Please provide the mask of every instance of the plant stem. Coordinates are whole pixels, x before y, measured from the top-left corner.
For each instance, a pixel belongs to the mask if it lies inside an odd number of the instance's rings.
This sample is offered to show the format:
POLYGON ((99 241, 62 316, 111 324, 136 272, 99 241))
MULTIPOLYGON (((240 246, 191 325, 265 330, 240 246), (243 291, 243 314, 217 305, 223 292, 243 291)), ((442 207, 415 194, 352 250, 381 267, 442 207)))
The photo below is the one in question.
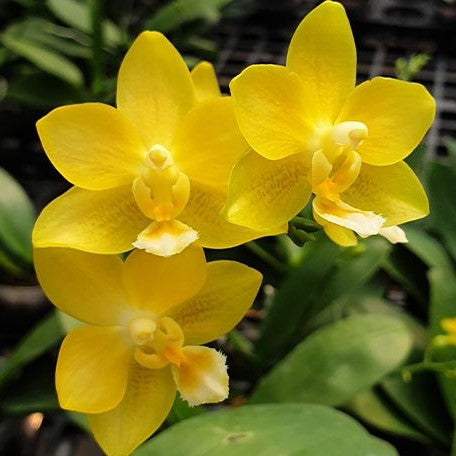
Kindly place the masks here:
POLYGON ((239 330, 234 329, 227 334, 227 336, 229 341, 235 350, 241 354, 248 359, 254 359, 255 357, 254 353, 253 344, 248 340, 238 331, 239 330))
POLYGON ((98 97, 102 89, 103 71, 103 10, 104 0, 88 0, 91 17, 92 43, 92 70, 91 93, 93 97, 98 97))
MULTIPOLYGON (((402 375, 405 380, 409 380, 414 373, 422 371, 431 371, 444 373, 450 375, 456 368, 456 361, 438 362, 427 362, 425 361, 423 362, 407 366, 402 369, 402 375)), ((452 376, 456 374, 455 372, 452 376)))
POLYGON ((272 255, 257 243, 253 241, 246 244, 245 245, 248 249, 277 271, 284 274, 287 270, 287 266, 272 255))

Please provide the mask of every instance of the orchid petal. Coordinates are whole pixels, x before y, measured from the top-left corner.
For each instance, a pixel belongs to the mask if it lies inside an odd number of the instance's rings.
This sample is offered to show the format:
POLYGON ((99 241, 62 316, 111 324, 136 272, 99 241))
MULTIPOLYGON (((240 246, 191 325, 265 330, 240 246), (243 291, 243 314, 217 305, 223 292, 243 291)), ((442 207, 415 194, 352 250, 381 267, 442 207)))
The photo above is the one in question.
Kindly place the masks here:
POLYGON ((147 149, 157 144, 169 147, 176 131, 179 122, 184 115, 195 103, 194 91, 190 73, 184 61, 176 49, 160 32, 142 32, 127 52, 119 70, 117 92, 117 108, 128 117, 139 133, 147 149))
POLYGON ((137 133, 124 116, 113 107, 99 103, 87 103, 83 104, 66 106, 55 109, 37 122, 37 128, 42 145, 55 168, 71 183, 80 187, 93 190, 101 190, 132 183, 136 175, 140 174, 143 161, 147 151, 137 133))
POLYGON ((127 387, 128 371, 128 366, 131 355, 129 348, 125 341, 123 332, 120 328, 112 327, 84 326, 72 330, 64 340, 60 349, 56 370, 56 388, 61 408, 87 413, 99 413, 112 409, 117 406, 124 396, 127 387))
POLYGON ((318 106, 318 113, 315 120, 322 124, 334 122, 345 100, 355 86, 356 74, 356 49, 349 22, 344 9, 340 3, 329 1, 325 1, 309 13, 299 25, 291 40, 287 57, 287 68, 297 73, 310 96, 318 106))
POLYGON ((229 261, 215 261, 207 264, 207 280, 199 292, 192 298, 181 304, 168 309, 165 314, 174 319, 183 330, 186 344, 201 344, 214 340, 231 330, 243 317, 247 309, 251 306, 260 286, 262 277, 259 272, 240 263, 229 261))
POLYGON ((137 236, 150 222, 138 209, 130 185, 101 191, 93 191, 74 187, 48 204, 37 219, 33 233, 33 242, 35 247, 67 247, 102 254, 111 254, 124 252, 132 249, 137 236))

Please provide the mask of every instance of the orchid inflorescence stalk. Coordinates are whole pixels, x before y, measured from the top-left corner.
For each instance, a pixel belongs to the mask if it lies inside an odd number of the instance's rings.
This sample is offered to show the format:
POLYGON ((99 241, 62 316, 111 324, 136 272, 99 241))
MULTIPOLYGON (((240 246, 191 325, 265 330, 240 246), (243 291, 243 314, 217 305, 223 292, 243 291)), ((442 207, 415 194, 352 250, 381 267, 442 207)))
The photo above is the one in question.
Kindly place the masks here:
POLYGON ((190 405, 223 401, 228 396, 228 377, 224 354, 201 345, 221 336, 236 326, 252 303, 261 283, 261 273, 234 261, 206 262, 202 248, 230 248, 264 236, 287 233, 289 222, 303 210, 311 197, 314 219, 334 242, 346 247, 357 244, 357 238, 380 234, 392 242, 406 242, 405 232, 397 225, 428 215, 428 201, 421 184, 403 159, 419 144, 433 120, 436 104, 425 88, 419 84, 378 77, 356 86, 356 49, 346 13, 340 3, 325 1, 305 17, 292 37, 285 65, 252 65, 231 81, 231 97, 221 95, 212 64, 203 61, 190 72, 175 47, 159 32, 143 32, 125 55, 118 75, 117 108, 100 103, 84 103, 57 108, 38 121, 37 128, 44 149, 52 163, 74 187, 45 207, 34 228, 35 264, 39 281, 51 301, 61 310, 84 322, 65 337, 57 362, 56 385, 61 408, 86 413, 96 440, 108 455, 128 455, 160 426, 169 412, 177 390, 190 405), (118 255, 135 249, 124 261, 118 255))

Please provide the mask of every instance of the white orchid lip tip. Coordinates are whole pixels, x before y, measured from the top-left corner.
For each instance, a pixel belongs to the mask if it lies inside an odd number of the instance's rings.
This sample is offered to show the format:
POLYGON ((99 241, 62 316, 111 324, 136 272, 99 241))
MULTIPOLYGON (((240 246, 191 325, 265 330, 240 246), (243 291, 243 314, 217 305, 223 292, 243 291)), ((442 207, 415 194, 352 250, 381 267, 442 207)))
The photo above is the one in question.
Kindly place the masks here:
POLYGON ((393 244, 400 243, 407 243, 408 241, 407 237, 405 233, 400 227, 396 226, 391 226, 389 227, 381 228, 379 232, 379 234, 385 238, 390 242, 393 244))
POLYGON ((136 248, 145 250, 146 252, 160 256, 167 257, 180 253, 187 247, 198 239, 198 233, 188 226, 183 223, 176 220, 161 222, 152 222, 144 231, 139 234, 137 240, 131 244, 136 248))
POLYGON ((178 390, 181 396, 191 407, 207 403, 217 403, 221 402, 227 398, 229 393, 229 380, 226 363, 226 356, 216 350, 207 347, 195 346, 188 346, 183 349, 185 360, 179 367, 173 366, 173 375, 175 379, 178 390))

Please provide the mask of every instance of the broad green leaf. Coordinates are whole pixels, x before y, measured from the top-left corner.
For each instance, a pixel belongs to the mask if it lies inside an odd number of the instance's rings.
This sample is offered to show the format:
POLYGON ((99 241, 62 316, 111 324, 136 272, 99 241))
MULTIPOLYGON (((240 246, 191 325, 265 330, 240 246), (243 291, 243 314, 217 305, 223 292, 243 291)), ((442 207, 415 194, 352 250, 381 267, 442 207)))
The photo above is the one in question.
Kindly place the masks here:
POLYGON ((380 430, 389 434, 403 437, 425 443, 430 443, 430 439, 425 435, 416 429, 408 420, 382 398, 375 390, 371 389, 357 394, 344 408, 368 424, 380 430))
POLYGON ((440 392, 436 383, 433 375, 428 373, 418 373, 412 376, 411 381, 407 383, 403 381, 400 375, 394 374, 384 379, 381 383, 381 387, 389 397, 404 414, 407 418, 428 435, 442 444, 448 446, 450 445, 451 424, 449 416, 445 413, 445 409, 440 392))
POLYGON ((454 203, 456 200, 456 170, 440 162, 432 162, 429 170, 428 185, 428 192, 430 200, 431 208, 430 222, 434 230, 442 236, 448 249, 455 260, 456 258, 456 206, 454 203))
POLYGON ((285 358, 279 363, 262 379, 251 397, 252 403, 296 401, 337 406, 346 403, 356 394, 369 388, 403 363, 412 348, 412 336, 406 324, 399 318, 389 315, 355 315, 326 326, 313 333, 302 342, 285 358))
POLYGON ((379 269, 380 265, 388 255, 391 249, 391 245, 386 241, 378 236, 368 239, 352 250, 348 249, 338 258, 335 265, 337 269, 333 273, 329 280, 320 291, 320 295, 317 299, 320 308, 325 306, 321 303, 329 303, 343 294, 357 289, 363 284, 379 269))
POLYGON ((326 323, 330 321, 329 317, 332 311, 332 322, 338 310, 340 315, 351 316, 349 315, 370 314, 390 315, 400 320, 406 325, 410 332, 413 342, 413 346, 411 351, 407 360, 407 364, 415 363, 422 361, 425 350, 429 342, 428 332, 421 322, 409 313, 397 306, 397 304, 387 301, 379 296, 368 294, 367 285, 363 294, 358 295, 353 293, 345 297, 341 300, 336 301, 333 305, 335 309, 329 308, 326 323))
POLYGON ((452 268, 434 268, 429 271, 428 275, 431 287, 431 291, 429 315, 429 326, 431 335, 433 336, 437 334, 443 333, 440 323, 443 318, 449 318, 456 317, 456 274, 452 268))
POLYGON ((47 47, 35 42, 24 33, 20 26, 13 24, 4 31, 0 36, 0 42, 8 49, 12 52, 30 61, 37 67, 77 87, 82 86, 83 82, 83 76, 81 71, 74 63, 51 48, 47 47))
POLYGON ((316 241, 307 243, 303 249, 307 251, 302 263, 283 282, 277 291, 268 314, 264 321, 257 347, 260 356, 270 358, 284 352, 299 341, 315 316, 326 309, 332 302, 341 296, 357 289, 373 275, 387 256, 391 246, 381 238, 373 238, 365 241, 354 249, 341 249, 325 237, 316 241))
POLYGON ((451 261, 443 245, 423 230, 417 229, 418 228, 406 227, 405 231, 409 242, 403 245, 414 253, 418 257, 430 267, 451 267, 451 261))
POLYGON ((31 234, 35 218, 35 212, 31 201, 21 186, 4 170, 0 167, 0 242, 6 250, 18 258, 27 265, 32 264, 32 257, 31 234))
POLYGON ((325 238, 322 238, 316 241, 305 244, 303 248, 304 259, 301 265, 294 270, 290 274, 281 284, 273 298, 267 315, 262 324, 260 337, 255 348, 261 356, 270 360, 278 354, 294 345, 293 337, 300 326, 300 322, 306 319, 307 315, 312 313, 312 305, 318 298, 333 268, 335 260, 340 253, 340 248, 325 238))
POLYGON ((208 413, 179 423, 155 437, 134 452, 134 456, 167 456, 172 455, 199 456, 237 456, 241 455, 282 456, 397 456, 395 449, 385 442, 371 436, 354 420, 343 413, 324 406, 308 404, 275 404, 247 406, 221 412, 208 413))
MULTIPOLYGON (((85 33, 90 34, 92 33, 90 11, 88 2, 83 2, 75 0, 47 0, 46 5, 54 15, 64 23, 73 27, 85 33)), ((103 40, 106 45, 110 47, 117 47, 122 41, 122 30, 109 20, 104 20, 103 23, 104 38, 103 40)))
POLYGON ((160 31, 164 33, 173 31, 184 24, 190 22, 197 20, 203 20, 211 24, 217 23, 221 15, 220 10, 234 0, 194 0, 190 2, 187 0, 173 0, 158 10, 146 25, 146 28, 160 31))
POLYGON ((13 352, 5 360, 0 369, 0 387, 1 389, 16 371, 45 352, 52 347, 58 344, 65 334, 62 328, 56 312, 53 312, 46 317, 34 328, 25 336, 13 352))

